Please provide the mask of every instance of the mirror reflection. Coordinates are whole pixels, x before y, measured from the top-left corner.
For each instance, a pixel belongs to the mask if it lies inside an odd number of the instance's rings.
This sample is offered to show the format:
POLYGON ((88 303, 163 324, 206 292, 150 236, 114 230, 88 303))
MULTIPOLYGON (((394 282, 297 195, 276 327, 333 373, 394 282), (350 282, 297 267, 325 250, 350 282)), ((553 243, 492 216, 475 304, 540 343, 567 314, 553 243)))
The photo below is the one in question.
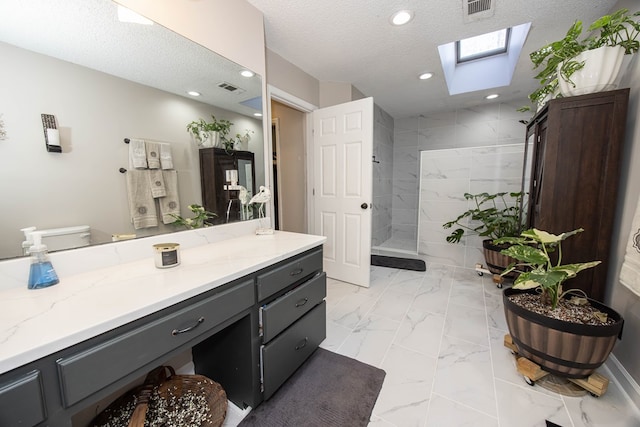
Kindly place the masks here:
MULTIPOLYGON (((3 209, 0 224, 0 258, 23 256, 24 229, 51 230, 52 240, 43 239, 51 251, 55 250, 184 230, 184 226, 171 225, 165 214, 172 213, 186 218, 192 216, 189 205, 203 205, 203 183, 209 181, 201 172, 201 151, 208 150, 187 131, 187 124, 202 119, 208 122, 212 116, 232 123, 223 151, 230 155, 244 153, 251 158, 252 167, 236 162, 234 171, 240 175, 223 173, 221 185, 227 185, 225 203, 239 204, 239 185, 251 192, 264 183, 264 145, 261 119, 253 114, 262 112, 262 81, 259 75, 242 76, 242 67, 161 26, 118 21, 118 6, 108 0, 3 0, 0 5, 3 24, 0 28, 0 54, 3 59, 0 75, 4 90, 0 102, 0 165, 3 176, 0 187, 3 209), (141 172, 146 176, 162 176, 165 185, 178 203, 172 210, 168 199, 153 198, 149 205, 156 208, 156 221, 134 223, 130 200, 135 197, 127 183, 132 171, 141 172), (144 141, 146 157, 170 153, 170 167, 141 167, 134 162, 135 150, 126 141, 144 141), (197 91, 201 96, 188 95, 188 91, 197 91), (248 173, 254 181, 247 182, 248 173)), ((240 210, 233 215, 218 214, 214 224, 251 218, 250 209, 244 216, 240 210)))

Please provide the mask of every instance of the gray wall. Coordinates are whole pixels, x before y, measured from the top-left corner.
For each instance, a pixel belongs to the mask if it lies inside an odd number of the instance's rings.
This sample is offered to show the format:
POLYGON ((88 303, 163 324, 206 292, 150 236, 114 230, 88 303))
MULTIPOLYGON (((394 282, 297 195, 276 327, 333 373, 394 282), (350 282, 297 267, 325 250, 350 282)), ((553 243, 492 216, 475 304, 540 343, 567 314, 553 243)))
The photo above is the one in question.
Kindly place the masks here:
MULTIPOLYGON (((619 283, 619 275, 624 257, 626 244, 631 232, 631 224, 640 193, 640 171, 639 166, 640 162, 640 61, 637 54, 629 59, 630 63, 620 83, 620 87, 631 87, 625 141, 621 171, 621 176, 611 250, 611 267, 608 278, 608 293, 606 301, 624 317, 625 321, 623 339, 619 341, 614 349, 613 354, 633 379, 636 387, 640 381, 640 346, 638 342, 640 335, 640 298, 619 283)), ((636 0, 622 0, 611 10, 617 10, 624 7, 632 11, 640 10, 636 0)), ((635 393, 630 393, 636 404, 640 407, 640 396, 636 389, 635 393)))
POLYGON ((387 240, 391 237, 392 193, 393 158, 393 147, 394 121, 392 117, 382 109, 378 105, 374 104, 374 130, 373 153, 378 163, 373 163, 373 204, 372 227, 372 246, 377 246, 387 240))

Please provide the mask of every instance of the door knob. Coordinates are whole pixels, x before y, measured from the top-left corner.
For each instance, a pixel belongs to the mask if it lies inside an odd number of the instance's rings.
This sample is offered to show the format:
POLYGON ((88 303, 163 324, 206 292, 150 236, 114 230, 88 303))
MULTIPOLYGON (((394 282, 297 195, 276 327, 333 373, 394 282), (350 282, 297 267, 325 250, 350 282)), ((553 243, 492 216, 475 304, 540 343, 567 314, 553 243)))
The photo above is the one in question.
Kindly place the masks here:
POLYGON ((361 206, 362 209, 365 210, 367 209, 368 205, 367 203, 362 203, 361 206))

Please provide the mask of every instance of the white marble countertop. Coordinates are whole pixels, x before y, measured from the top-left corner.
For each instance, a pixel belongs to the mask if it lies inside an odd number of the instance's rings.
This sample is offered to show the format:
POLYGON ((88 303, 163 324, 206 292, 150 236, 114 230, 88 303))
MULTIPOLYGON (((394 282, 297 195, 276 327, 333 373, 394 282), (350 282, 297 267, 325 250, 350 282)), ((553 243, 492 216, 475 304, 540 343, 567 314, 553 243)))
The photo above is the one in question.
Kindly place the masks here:
POLYGON ((236 279, 322 244, 326 239, 321 236, 282 232, 276 232, 272 235, 248 235, 181 250, 181 264, 167 269, 157 269, 152 257, 62 277, 59 284, 45 289, 28 290, 26 286, 0 290, 0 374, 63 349, 236 279))

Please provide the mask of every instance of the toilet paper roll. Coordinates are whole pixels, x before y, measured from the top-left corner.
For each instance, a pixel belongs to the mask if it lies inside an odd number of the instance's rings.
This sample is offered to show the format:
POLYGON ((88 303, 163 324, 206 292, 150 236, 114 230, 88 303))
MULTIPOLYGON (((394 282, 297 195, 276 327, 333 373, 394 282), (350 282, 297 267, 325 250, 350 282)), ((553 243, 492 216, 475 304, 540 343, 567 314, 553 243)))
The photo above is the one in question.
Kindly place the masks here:
POLYGON ((60 146, 60 138, 58 129, 54 129, 48 128, 47 130, 46 128, 47 136, 47 141, 48 145, 51 145, 60 146))

